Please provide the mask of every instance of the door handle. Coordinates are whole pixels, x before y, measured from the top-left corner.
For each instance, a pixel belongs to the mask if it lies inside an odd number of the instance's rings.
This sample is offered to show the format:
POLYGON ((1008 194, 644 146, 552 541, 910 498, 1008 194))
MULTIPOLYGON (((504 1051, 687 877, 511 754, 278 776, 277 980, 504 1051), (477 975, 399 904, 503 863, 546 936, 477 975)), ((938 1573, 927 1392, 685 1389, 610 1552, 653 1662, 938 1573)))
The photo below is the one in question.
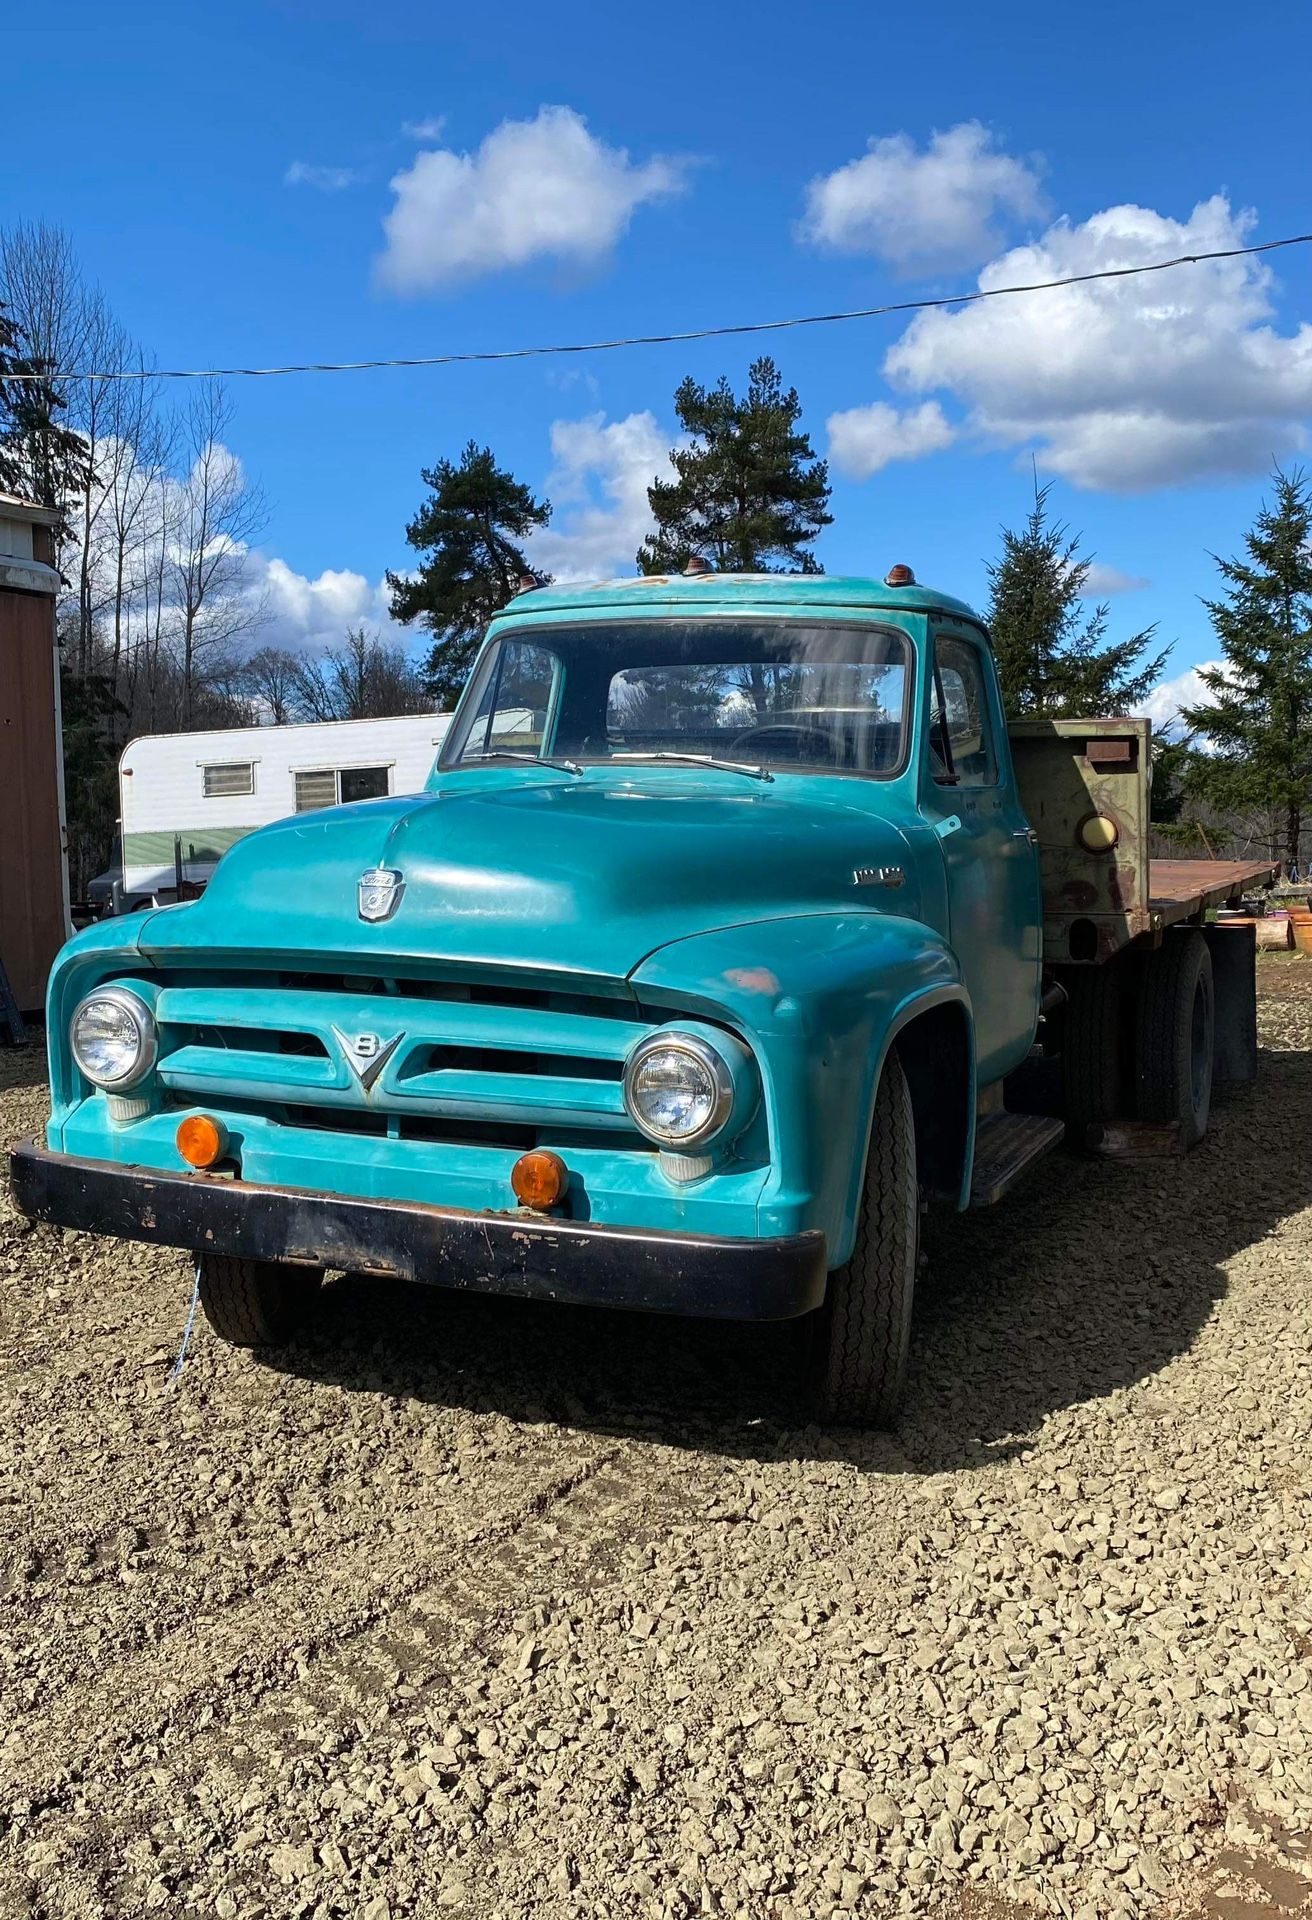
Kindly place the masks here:
POLYGON ((1012 839, 1026 840, 1032 846, 1037 846, 1039 842, 1039 837, 1036 831, 1031 827, 1013 830, 1012 839))

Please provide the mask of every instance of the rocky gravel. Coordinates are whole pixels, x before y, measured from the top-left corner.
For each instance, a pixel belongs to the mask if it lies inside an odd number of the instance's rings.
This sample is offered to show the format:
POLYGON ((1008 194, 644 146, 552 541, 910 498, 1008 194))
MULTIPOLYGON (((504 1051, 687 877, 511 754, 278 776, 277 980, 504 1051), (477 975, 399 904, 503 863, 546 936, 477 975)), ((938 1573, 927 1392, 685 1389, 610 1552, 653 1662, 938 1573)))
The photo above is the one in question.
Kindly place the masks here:
MULTIPOLYGON (((0 1198, 0 1696, 0 1914, 356 1917, 757 1916, 1261 1916, 1312 1902, 1312 1377, 1312 961, 1264 960, 1261 1083, 1219 1108, 1211 1137, 1188 1161, 1114 1165, 1062 1157, 994 1213, 935 1223, 902 1425, 889 1437, 819 1431, 792 1414, 793 1331, 681 1325, 334 1280, 311 1338, 271 1363, 229 1351, 200 1326, 179 1378, 171 1378, 192 1283, 183 1257, 29 1227, 0 1198)), ((0 1053, 0 1136, 36 1128, 45 1102, 39 1055, 0 1053)))

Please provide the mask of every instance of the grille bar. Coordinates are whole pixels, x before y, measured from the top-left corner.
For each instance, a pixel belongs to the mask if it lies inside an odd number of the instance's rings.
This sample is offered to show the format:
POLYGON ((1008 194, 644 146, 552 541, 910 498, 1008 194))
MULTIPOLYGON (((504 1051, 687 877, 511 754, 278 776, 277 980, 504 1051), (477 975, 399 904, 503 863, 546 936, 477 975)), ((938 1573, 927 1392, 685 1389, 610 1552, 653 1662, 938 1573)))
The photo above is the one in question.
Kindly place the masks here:
POLYGON ((251 992, 220 987, 168 985, 159 992, 156 1009, 164 1037, 159 1077, 175 1095, 220 1098, 236 1095, 293 1109, 304 1105, 389 1117, 630 1130, 620 1085, 623 1061, 635 1042, 651 1030, 646 1023, 542 1008, 491 1007, 455 999, 422 999, 400 995, 301 992, 277 987, 251 992), (360 1035, 371 1036, 378 1051, 400 1036, 375 1079, 366 1086, 368 1055, 347 1056, 360 1035), (305 1051, 307 1041, 318 1041, 323 1052, 305 1051))

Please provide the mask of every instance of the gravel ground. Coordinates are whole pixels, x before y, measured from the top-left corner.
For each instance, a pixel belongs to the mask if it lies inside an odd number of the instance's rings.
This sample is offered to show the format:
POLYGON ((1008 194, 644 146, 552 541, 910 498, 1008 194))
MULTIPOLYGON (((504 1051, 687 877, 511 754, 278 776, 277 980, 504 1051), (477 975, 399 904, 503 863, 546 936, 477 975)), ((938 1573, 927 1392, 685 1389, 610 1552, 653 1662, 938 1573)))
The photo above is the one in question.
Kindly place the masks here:
MULTIPOLYGON (((938 1225, 915 1339, 907 1414, 896 1436, 859 1437, 788 1424, 789 1330, 697 1327, 335 1281, 311 1341, 268 1365, 226 1350, 201 1326, 178 1381, 170 1380, 191 1282, 182 1257, 26 1226, 0 1198, 0 1502, 0 1914, 407 1917, 773 1916, 1202 1915, 1237 1920, 1312 1906, 1312 1583, 1310 1579, 1312 962, 1263 960, 1263 1074, 1189 1160, 1128 1167, 1060 1158, 995 1213, 938 1225)), ((39 1055, 0 1053, 0 1137, 35 1128, 45 1108, 39 1055)))

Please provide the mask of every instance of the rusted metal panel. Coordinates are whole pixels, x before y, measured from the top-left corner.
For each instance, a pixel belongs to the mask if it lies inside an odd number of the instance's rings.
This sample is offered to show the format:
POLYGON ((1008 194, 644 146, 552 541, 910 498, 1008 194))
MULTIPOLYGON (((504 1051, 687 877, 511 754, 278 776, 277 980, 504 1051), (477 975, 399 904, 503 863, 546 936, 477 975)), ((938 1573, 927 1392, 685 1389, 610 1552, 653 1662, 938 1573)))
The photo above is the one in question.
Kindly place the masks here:
POLYGON ((1026 718, 1010 722, 1009 731, 1020 797, 1039 844, 1044 914, 1044 960, 1049 964, 1098 964, 1132 942, 1189 919, 1202 920, 1208 909, 1239 898, 1246 889, 1269 883, 1278 869, 1270 862, 1156 861, 1149 863, 1151 731, 1147 718, 1072 719, 1026 718), (1093 829, 1111 843, 1101 847, 1083 844, 1081 833, 1093 829))
POLYGON ((4 767, 6 803, 4 829, 0 836, 0 952, 15 1000, 25 1013, 41 1010, 49 967, 67 935, 66 874, 61 813, 62 775, 55 662, 53 598, 45 593, 22 591, 0 584, 0 763, 4 767))
POLYGON ((1045 960, 1051 964, 1102 961, 1153 927, 1147 869, 1151 724, 1145 719, 1075 719, 1027 718, 1012 722, 1009 730, 1020 798, 1038 839, 1043 892, 1045 960), (1081 828, 1091 821, 1108 822, 1113 844, 1102 850, 1089 850, 1080 839, 1081 828))

